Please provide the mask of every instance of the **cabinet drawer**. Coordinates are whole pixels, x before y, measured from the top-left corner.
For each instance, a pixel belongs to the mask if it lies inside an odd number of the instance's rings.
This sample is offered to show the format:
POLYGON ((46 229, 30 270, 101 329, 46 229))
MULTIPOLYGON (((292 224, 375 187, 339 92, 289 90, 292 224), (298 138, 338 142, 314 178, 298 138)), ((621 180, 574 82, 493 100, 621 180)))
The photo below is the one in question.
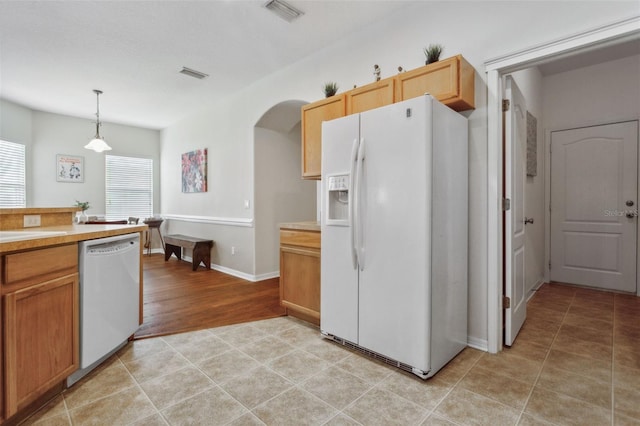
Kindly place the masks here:
POLYGON ((2 284, 7 286, 21 284, 27 285, 75 273, 78 271, 78 245, 76 243, 65 245, 35 250, 5 255, 2 260, 3 263, 2 284))
POLYGON ((320 232, 309 231, 291 230, 280 230, 280 243, 283 245, 289 245, 313 248, 321 248, 321 236, 320 232))

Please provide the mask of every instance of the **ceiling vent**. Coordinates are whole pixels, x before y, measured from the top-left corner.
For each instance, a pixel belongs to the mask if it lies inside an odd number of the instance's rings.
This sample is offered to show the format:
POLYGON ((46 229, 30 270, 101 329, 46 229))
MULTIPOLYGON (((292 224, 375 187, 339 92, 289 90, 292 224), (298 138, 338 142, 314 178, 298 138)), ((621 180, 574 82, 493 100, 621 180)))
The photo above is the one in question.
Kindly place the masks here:
POLYGON ((208 77, 209 75, 186 67, 182 67, 184 68, 179 72, 185 75, 193 77, 199 79, 203 79, 208 77))
POLYGON ((281 18, 287 21, 287 22, 291 22, 305 13, 302 11, 288 4, 281 0, 269 0, 263 6, 281 18))

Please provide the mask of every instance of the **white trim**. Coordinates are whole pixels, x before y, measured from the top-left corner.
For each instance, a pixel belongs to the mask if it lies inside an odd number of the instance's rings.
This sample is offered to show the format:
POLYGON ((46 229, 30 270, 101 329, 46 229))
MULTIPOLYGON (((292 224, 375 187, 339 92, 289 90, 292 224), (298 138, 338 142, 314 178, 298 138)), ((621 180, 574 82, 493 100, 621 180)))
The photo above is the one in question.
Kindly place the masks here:
POLYGON ((501 109, 502 89, 499 81, 503 74, 530 67, 538 62, 580 50, 629 38, 637 39, 640 34, 640 15, 576 34, 486 61, 485 68, 487 75, 488 96, 487 103, 488 126, 487 171, 487 190, 488 194, 487 221, 487 350, 493 353, 500 351, 502 347, 502 311, 501 302, 503 278, 502 273, 503 248, 502 243, 502 212, 500 206, 502 195, 502 124, 501 109))
POLYGON ((254 223, 253 218, 226 218, 206 216, 180 215, 174 214, 162 214, 163 219, 168 219, 185 222, 189 222, 210 224, 219 225, 244 227, 253 227, 254 223))
MULTIPOLYGON (((272 278, 279 277, 279 271, 257 275, 253 275, 249 274, 216 264, 212 264, 211 269, 230 275, 252 282, 256 282, 272 278)), ((188 257, 184 257, 185 259, 188 257)))
POLYGON ((472 348, 487 352, 488 350, 487 340, 480 339, 473 337, 469 336, 468 338, 467 345, 472 348))

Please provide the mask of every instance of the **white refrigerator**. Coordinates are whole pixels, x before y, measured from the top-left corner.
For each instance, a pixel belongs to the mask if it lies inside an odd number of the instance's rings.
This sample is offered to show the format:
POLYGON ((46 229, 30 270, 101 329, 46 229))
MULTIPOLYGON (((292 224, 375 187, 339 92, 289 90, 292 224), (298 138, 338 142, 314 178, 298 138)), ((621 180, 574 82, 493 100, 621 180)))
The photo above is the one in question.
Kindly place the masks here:
POLYGON ((326 122, 322 126, 321 247, 321 333, 325 337, 368 354, 424 378, 431 377, 467 345, 468 155, 468 120, 429 96, 420 97, 326 122))

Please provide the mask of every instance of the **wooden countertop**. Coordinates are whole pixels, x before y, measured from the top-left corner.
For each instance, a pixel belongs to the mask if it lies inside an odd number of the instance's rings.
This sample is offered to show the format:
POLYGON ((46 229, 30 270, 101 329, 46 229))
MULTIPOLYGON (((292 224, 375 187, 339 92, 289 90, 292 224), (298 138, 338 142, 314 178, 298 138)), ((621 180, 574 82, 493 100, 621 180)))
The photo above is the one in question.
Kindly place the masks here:
POLYGON ((28 250, 30 249, 75 242, 144 231, 148 229, 148 226, 144 224, 133 225, 71 224, 73 225, 46 226, 29 228, 13 229, 17 231, 33 232, 48 231, 65 232, 66 234, 61 234, 50 236, 40 236, 32 239, 28 239, 4 242, 0 242, 0 254, 16 251, 28 250))
POLYGON ((321 229, 320 222, 314 221, 306 221, 304 222, 282 223, 279 225, 280 229, 289 229, 298 230, 315 231, 320 232, 321 229))

